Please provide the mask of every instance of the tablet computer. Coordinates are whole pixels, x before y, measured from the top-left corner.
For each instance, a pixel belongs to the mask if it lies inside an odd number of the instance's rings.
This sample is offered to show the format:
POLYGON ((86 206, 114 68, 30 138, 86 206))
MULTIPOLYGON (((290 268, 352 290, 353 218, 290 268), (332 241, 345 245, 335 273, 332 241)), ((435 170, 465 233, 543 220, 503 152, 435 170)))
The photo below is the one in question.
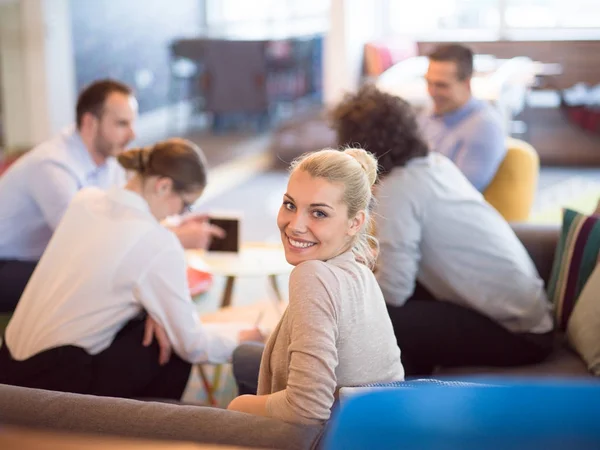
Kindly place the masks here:
POLYGON ((241 215, 231 213, 223 214, 215 214, 209 213, 209 223, 216 225, 225 231, 225 238, 213 238, 207 251, 211 252, 234 253, 238 253, 240 249, 240 245, 241 231, 240 227, 241 223, 241 215))

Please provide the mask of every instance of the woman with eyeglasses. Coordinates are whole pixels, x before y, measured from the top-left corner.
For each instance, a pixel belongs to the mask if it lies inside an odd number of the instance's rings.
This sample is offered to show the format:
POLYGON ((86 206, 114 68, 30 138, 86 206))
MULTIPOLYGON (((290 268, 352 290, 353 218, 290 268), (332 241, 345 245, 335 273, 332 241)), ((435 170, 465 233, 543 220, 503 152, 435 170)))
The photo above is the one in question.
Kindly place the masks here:
POLYGON ((222 363, 229 360, 234 349, 242 341, 262 340, 260 333, 250 325, 230 324, 201 324, 188 291, 184 250, 176 236, 160 223, 165 217, 182 213, 199 198, 207 182, 206 166, 203 155, 193 143, 182 139, 171 139, 146 148, 128 150, 118 156, 119 163, 133 174, 125 186, 105 191, 95 188, 85 188, 76 195, 55 232, 22 296, 7 328, 3 345, 0 349, 0 383, 61 391, 118 397, 180 399, 187 383, 192 363, 222 363), (153 338, 153 334, 163 343, 168 342, 175 353, 169 357, 153 338))

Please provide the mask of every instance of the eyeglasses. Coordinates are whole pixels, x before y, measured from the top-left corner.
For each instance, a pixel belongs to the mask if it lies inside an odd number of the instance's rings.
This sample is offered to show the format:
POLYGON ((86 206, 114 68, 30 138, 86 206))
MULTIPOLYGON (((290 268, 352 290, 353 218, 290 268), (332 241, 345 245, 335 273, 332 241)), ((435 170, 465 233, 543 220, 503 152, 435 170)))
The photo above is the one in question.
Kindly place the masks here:
POLYGON ((192 212, 193 203, 187 202, 184 198, 182 194, 180 193, 179 195, 181 199, 183 206, 182 205, 181 215, 192 212))

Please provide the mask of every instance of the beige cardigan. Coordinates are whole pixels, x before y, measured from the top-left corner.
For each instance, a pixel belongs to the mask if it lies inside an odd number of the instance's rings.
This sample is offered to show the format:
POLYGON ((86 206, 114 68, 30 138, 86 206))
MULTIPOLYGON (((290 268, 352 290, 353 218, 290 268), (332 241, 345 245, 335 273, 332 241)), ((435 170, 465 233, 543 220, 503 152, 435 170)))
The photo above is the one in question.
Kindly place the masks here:
POLYGON ((329 419, 337 390, 341 387, 354 386, 368 383, 403 380, 404 372, 400 359, 400 353, 381 291, 372 272, 365 266, 356 262, 351 252, 346 252, 326 262, 315 260, 303 262, 293 269, 290 279, 290 300, 289 305, 266 345, 262 358, 259 376, 258 395, 272 394, 267 402, 267 415, 289 422, 308 424, 317 424, 329 419))

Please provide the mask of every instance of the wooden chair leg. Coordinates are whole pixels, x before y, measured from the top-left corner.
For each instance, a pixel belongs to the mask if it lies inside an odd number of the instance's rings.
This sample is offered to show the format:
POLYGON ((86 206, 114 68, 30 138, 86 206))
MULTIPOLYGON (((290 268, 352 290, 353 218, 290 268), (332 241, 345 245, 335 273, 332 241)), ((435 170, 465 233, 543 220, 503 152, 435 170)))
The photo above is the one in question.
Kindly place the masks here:
POLYGON ((220 384, 222 372, 222 367, 224 367, 220 364, 219 364, 214 367, 213 384, 212 382, 213 389, 213 393, 217 393, 220 387, 220 384))
POLYGON ((209 404, 214 407, 218 406, 216 395, 220 386, 220 382, 222 373, 222 364, 218 364, 214 366, 214 372, 212 381, 210 381, 204 369, 203 365, 199 364, 197 365, 200 376, 202 380, 209 404))
POLYGON ((224 291, 222 296, 221 303, 220 307, 223 308, 231 306, 233 291, 235 280, 235 276, 228 276, 226 279, 226 283, 224 291))
POLYGON ((211 406, 216 407, 217 403, 216 399, 214 395, 214 387, 208 378, 204 369, 203 365, 198 364, 197 366, 200 376, 201 377, 208 401, 211 406))

